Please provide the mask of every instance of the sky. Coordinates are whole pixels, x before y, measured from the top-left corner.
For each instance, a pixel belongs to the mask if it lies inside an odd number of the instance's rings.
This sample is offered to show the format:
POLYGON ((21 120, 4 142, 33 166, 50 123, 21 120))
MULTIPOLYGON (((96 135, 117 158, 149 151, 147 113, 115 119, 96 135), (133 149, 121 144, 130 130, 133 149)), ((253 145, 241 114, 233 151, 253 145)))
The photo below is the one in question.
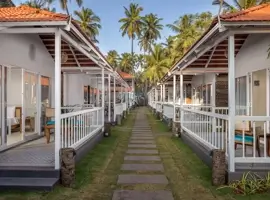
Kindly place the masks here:
MULTIPOLYGON (((159 18, 163 18, 162 23, 164 26, 163 30, 161 32, 161 41, 165 41, 168 36, 173 34, 165 25, 173 23, 176 20, 182 15, 192 13, 198 13, 206 11, 209 11, 215 14, 218 12, 218 6, 213 6, 212 3, 213 0, 84 0, 83 6, 91 8, 94 12, 97 15, 101 18, 101 22, 102 28, 98 37, 99 43, 100 44, 96 44, 105 55, 110 50, 116 50, 120 53, 127 52, 131 52, 131 41, 126 37, 122 37, 121 31, 119 30, 121 25, 118 21, 124 17, 124 6, 127 7, 132 2, 137 3, 144 8, 142 15, 152 13, 157 14, 159 18)), ((74 10, 80 10, 76 4, 76 0, 71 0, 72 3, 69 4, 70 13, 73 13, 74 10)), ((56 8, 57 12, 64 12, 60 7, 58 0, 54 0, 56 1, 52 6, 56 8)), ((139 46, 134 44, 134 50, 137 54, 141 52, 139 46)), ((17 5, 25 0, 12 0, 17 5)), ((232 0, 227 1, 231 2, 232 0)), ((137 42, 133 43, 137 44, 137 42)))

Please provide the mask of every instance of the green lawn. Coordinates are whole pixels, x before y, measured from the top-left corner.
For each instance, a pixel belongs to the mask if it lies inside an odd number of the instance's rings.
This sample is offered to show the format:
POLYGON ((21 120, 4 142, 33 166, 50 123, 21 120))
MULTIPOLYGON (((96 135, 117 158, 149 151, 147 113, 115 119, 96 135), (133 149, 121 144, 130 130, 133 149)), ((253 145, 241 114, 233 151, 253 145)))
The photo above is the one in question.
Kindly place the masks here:
MULTIPOLYGON (((191 149, 178 138, 163 135, 159 136, 157 135, 156 139, 158 147, 165 169, 165 173, 169 180, 171 189, 172 189, 175 199, 176 200, 188 200, 192 199, 207 200, 217 199, 224 200, 270 200, 270 193, 248 196, 234 195, 229 189, 223 190, 217 190, 217 187, 211 186, 211 169, 204 164, 193 152, 191 149)), ((148 117, 151 124, 157 127, 162 127, 163 123, 156 120, 153 115, 149 114, 148 117)))
POLYGON ((13 191, 7 192, 1 192, 0 196, 0 200, 47 200, 62 200, 66 199, 71 200, 85 199, 92 200, 110 200, 113 192, 116 187, 117 177, 120 171, 121 166, 128 143, 128 140, 131 133, 131 128, 133 125, 136 111, 132 111, 127 119, 124 121, 122 126, 113 127, 112 133, 111 137, 105 138, 76 166, 76 183, 74 188, 65 188, 61 186, 57 186, 52 192, 17 192, 13 191))

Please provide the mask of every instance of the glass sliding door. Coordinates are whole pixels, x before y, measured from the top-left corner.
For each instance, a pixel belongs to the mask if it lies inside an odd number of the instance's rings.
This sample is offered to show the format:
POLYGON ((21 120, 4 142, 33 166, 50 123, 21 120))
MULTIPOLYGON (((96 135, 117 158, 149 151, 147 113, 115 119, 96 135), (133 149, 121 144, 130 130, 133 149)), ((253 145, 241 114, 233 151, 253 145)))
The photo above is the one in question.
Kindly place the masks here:
POLYGON ((38 121, 38 107, 40 99, 38 93, 39 93, 38 86, 38 75, 33 73, 28 72, 24 72, 24 103, 23 101, 24 109, 24 124, 25 130, 24 128, 25 133, 25 137, 29 136, 30 135, 35 134, 40 132, 38 121))
POLYGON ((245 76, 237 78, 236 79, 236 93, 235 97, 236 115, 246 115, 247 113, 247 80, 246 81, 247 77, 245 76))
POLYGON ((41 107, 40 126, 41 130, 40 131, 41 133, 44 129, 45 121, 45 112, 46 108, 51 107, 51 103, 50 92, 51 91, 50 86, 50 79, 49 77, 41 76, 41 107))

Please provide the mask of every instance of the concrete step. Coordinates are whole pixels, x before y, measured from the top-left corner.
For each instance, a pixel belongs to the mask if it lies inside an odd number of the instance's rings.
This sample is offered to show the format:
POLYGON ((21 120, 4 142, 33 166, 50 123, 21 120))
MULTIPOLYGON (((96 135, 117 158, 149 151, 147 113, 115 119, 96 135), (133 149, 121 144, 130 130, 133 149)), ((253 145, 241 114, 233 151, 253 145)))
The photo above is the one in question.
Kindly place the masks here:
POLYGON ((1 177, 0 180, 0 190, 16 190, 31 191, 35 190, 42 191, 51 191, 59 179, 57 178, 31 178, 11 177, 1 177))
POLYGON ((139 148, 152 149, 158 147, 154 144, 129 144, 128 147, 131 148, 139 148))
POLYGON ((161 161, 161 158, 158 156, 126 156, 125 155, 124 160, 129 161, 161 161))

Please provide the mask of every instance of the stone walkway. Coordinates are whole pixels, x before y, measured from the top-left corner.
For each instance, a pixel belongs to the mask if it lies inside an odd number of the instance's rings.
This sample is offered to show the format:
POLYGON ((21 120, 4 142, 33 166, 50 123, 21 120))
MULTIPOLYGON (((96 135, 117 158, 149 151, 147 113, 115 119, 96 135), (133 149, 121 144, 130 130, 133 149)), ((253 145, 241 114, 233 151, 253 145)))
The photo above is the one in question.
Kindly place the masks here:
MULTIPOLYGON (((140 184, 154 184, 167 185, 168 181, 167 177, 163 174, 164 170, 155 141, 144 109, 140 109, 137 114, 135 123, 132 131, 132 135, 129 142, 128 149, 124 158, 124 163, 121 168, 122 172, 118 177, 118 185, 132 186, 140 184), (144 172, 142 174, 139 172, 144 172)), ((173 196, 171 191, 165 190, 156 191, 138 190, 116 190, 114 192, 112 200, 174 200, 173 196)))

